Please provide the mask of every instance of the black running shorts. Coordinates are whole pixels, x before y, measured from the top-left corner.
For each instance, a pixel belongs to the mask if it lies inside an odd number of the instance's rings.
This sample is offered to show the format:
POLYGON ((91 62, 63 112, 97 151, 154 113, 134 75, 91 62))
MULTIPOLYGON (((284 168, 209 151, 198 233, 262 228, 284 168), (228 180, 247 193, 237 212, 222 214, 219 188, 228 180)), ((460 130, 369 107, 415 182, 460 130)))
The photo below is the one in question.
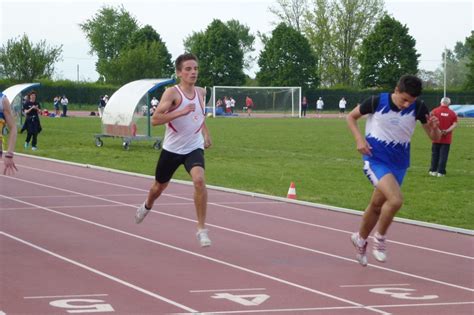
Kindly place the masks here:
POLYGON ((156 169, 155 173, 155 177, 156 181, 162 184, 169 182, 177 169, 182 163, 189 174, 193 167, 198 166, 205 168, 204 155, 204 149, 197 149, 187 154, 183 155, 170 152, 163 149, 158 160, 156 169))

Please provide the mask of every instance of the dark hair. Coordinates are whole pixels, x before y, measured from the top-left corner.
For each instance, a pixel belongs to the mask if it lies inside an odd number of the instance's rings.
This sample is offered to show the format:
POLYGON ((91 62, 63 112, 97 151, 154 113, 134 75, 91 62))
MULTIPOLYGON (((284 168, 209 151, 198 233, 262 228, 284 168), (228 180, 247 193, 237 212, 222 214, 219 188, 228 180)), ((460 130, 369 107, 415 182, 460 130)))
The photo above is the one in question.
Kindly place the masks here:
POLYGON ((177 70, 181 70, 182 64, 184 62, 190 60, 196 60, 194 61, 198 62, 198 60, 196 56, 194 54, 190 53, 186 53, 179 56, 178 57, 175 62, 175 69, 177 70))
POLYGON ((405 92, 410 95, 414 97, 417 97, 421 94, 422 90, 422 82, 418 77, 411 75, 403 75, 400 79, 397 85, 398 89, 398 91, 402 93, 405 92))
POLYGON ((31 94, 37 95, 36 91, 33 90, 29 92, 28 95, 29 96, 33 95, 31 94))

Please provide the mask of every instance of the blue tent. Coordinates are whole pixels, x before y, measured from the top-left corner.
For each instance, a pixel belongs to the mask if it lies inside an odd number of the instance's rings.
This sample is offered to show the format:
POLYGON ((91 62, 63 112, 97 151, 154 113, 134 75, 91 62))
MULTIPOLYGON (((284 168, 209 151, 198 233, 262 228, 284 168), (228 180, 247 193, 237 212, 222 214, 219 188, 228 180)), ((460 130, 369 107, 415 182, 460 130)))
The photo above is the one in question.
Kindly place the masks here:
POLYGON ((458 117, 474 117, 474 105, 451 105, 450 108, 451 109, 456 113, 458 117))

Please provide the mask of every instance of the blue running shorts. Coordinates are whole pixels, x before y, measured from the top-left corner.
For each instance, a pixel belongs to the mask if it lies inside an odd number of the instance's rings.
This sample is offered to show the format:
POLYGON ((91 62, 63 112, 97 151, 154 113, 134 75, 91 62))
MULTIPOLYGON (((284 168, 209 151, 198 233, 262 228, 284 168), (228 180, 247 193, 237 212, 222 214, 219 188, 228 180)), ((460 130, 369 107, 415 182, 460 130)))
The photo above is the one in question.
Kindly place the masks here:
POLYGON ((378 182, 380 181, 382 177, 389 173, 391 173, 395 178, 400 186, 401 186, 406 173, 407 169, 391 169, 388 165, 372 160, 364 160, 364 165, 363 169, 364 173, 367 177, 374 187, 377 187, 378 182))

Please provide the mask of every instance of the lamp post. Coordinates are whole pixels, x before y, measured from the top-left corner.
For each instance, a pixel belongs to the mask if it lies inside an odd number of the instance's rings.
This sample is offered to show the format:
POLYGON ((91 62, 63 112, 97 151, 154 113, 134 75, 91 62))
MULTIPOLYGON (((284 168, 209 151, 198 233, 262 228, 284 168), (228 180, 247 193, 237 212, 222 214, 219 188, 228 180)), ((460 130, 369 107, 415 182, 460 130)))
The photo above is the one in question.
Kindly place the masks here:
POLYGON ((443 97, 446 97, 446 85, 447 69, 447 62, 446 64, 447 58, 447 50, 445 46, 444 57, 444 92, 443 97))

